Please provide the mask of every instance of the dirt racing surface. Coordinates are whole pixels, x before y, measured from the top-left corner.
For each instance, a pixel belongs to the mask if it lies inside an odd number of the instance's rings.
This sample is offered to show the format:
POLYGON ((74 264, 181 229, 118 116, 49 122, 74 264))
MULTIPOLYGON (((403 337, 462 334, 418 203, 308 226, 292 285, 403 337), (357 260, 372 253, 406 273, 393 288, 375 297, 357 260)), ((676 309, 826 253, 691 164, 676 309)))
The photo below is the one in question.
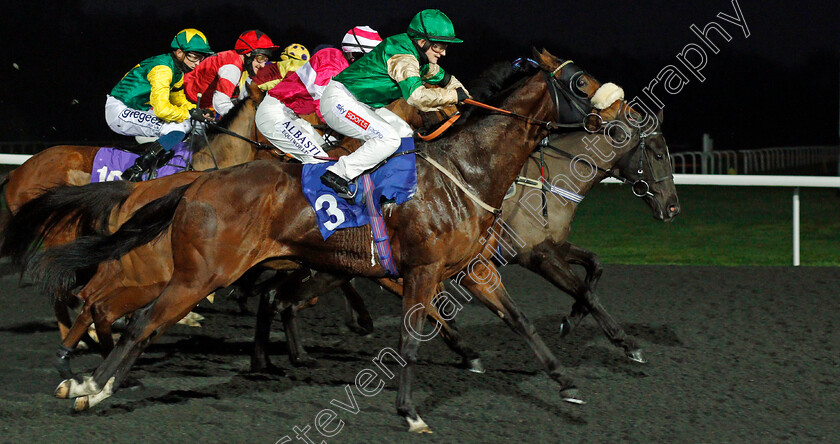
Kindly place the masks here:
MULTIPOLYGON (((610 345, 591 318, 565 338, 559 338, 557 325, 571 307, 571 299, 524 269, 508 266, 501 271, 507 287, 580 388, 587 405, 571 405, 560 400, 557 385, 545 375, 533 352, 499 318, 473 300, 456 317, 463 339, 481 354, 487 374, 474 374, 457 367, 458 360, 438 338, 421 344, 415 401, 434 434, 408 435, 406 423, 395 414, 396 378, 392 379, 371 361, 383 348, 397 348, 401 303, 365 280, 357 283, 375 319, 376 333, 361 338, 343 327, 343 303, 337 292, 321 298, 319 305, 302 313, 306 350, 320 361, 319 369, 291 368, 287 360, 284 334, 275 323, 272 349, 274 362, 286 370, 286 375, 248 373, 255 316, 239 314, 234 300, 218 295, 215 304, 202 303, 197 310, 206 317, 201 328, 175 326, 140 358, 131 374, 141 385, 122 390, 87 413, 70 414, 72 402, 51 396, 59 378, 51 364, 59 339, 48 300, 31 286, 21 288, 8 266, 0 262, 0 338, 3 354, 0 364, 0 442, 120 443, 125 442, 267 443, 284 442, 416 443, 699 442, 840 442, 840 348, 840 270, 833 268, 607 266, 599 287, 599 299, 628 332, 639 339, 649 360, 647 364, 632 363, 610 345), (358 393, 354 379, 368 368, 387 383, 382 391, 369 397, 358 393)), ((95 353, 86 353, 73 360, 75 371, 90 372, 102 359, 95 353)), ((396 372, 399 365, 388 359, 386 367, 396 372)))

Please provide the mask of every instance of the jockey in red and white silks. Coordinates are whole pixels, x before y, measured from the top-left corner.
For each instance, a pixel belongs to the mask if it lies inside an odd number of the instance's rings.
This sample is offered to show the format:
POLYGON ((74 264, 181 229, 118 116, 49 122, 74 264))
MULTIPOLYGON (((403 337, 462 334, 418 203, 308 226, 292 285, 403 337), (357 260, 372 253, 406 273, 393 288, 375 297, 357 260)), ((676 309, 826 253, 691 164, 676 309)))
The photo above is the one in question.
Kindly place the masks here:
POLYGON ((242 77, 243 71, 247 71, 252 77, 264 67, 273 50, 277 48, 267 35, 258 30, 250 30, 240 35, 236 42, 234 50, 224 51, 207 58, 190 73, 185 76, 184 83, 187 98, 197 104, 199 108, 211 108, 224 117, 234 106, 233 98, 242 77))
POLYGON ((324 147, 326 143, 322 136, 315 130, 311 124, 298 115, 317 113, 319 120, 324 122, 319 109, 319 104, 324 89, 331 78, 349 66, 340 50, 333 48, 326 48, 315 53, 308 62, 287 76, 268 92, 258 109, 255 118, 258 130, 276 147, 303 163, 315 163, 324 161, 314 157, 327 157, 324 147))

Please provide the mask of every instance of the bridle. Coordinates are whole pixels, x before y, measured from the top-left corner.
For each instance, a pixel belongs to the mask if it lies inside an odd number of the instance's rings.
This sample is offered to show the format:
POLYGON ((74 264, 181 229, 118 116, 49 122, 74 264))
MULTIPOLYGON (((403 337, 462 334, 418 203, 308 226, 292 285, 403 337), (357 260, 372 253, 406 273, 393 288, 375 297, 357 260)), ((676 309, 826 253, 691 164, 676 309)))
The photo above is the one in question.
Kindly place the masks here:
MULTIPOLYGON (((654 195, 650 190, 650 185, 644 177, 645 168, 649 168, 651 179, 655 183, 659 183, 673 178, 672 174, 663 175, 660 177, 655 176, 653 167, 646 153, 647 139, 654 136, 663 136, 662 132, 659 130, 645 133, 637 128, 639 140, 634 150, 638 151, 638 162, 636 173, 640 177, 637 179, 633 179, 624 174, 617 174, 611 169, 606 169, 596 165, 583 157, 577 157, 568 152, 557 147, 551 144, 548 137, 544 138, 538 146, 541 157, 539 161, 541 168, 544 164, 542 149, 547 148, 571 160, 576 160, 583 163, 589 167, 608 177, 615 179, 630 186, 634 196, 641 198, 650 197, 654 197, 654 195)), ((543 181, 545 184, 545 176, 543 172, 543 181)))

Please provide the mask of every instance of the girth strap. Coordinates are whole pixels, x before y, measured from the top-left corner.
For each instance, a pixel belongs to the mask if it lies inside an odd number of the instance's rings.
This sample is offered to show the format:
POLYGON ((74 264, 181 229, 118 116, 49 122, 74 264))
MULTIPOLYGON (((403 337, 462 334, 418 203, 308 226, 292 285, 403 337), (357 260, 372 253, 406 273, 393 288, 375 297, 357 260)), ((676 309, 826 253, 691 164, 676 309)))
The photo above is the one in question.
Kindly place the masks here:
POLYGON ((514 181, 515 184, 547 191, 573 202, 578 203, 583 200, 584 196, 548 183, 542 180, 537 180, 521 176, 514 181))
POLYGON ((501 209, 493 207, 483 201, 456 178, 454 174, 452 173, 426 154, 422 152, 418 152, 417 155, 425 160, 440 171, 451 180, 469 197, 479 205, 480 207, 497 216, 501 215, 501 209))

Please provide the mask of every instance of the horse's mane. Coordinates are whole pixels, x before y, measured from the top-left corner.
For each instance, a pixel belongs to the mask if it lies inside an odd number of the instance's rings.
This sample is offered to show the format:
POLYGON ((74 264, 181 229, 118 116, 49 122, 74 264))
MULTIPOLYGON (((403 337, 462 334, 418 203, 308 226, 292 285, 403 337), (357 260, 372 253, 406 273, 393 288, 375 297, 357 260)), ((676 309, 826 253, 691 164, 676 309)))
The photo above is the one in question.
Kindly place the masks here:
MULTIPOLYGON (((494 64, 482 72, 479 76, 468 83, 468 89, 473 99, 477 101, 489 104, 496 104, 506 97, 507 95, 525 79, 534 74, 539 69, 527 64, 520 66, 516 66, 509 62, 502 61, 494 64)), ((463 124, 468 120, 470 115, 485 110, 474 107, 469 107, 463 112, 464 116, 456 124, 463 124)))
MULTIPOLYGON (((223 128, 227 129, 231 125, 233 120, 238 116, 239 112, 243 109, 246 102, 251 99, 249 97, 242 100, 238 101, 230 111, 217 122, 216 121, 217 125, 223 128)), ((220 133, 220 131, 215 127, 209 127, 207 132, 208 136, 220 133)))
POLYGON ((231 110, 216 123, 216 125, 206 127, 205 135, 201 136, 197 136, 195 140, 198 141, 191 147, 194 153, 199 151, 206 146, 212 138, 222 133, 219 127, 227 129, 237 117, 244 107, 246 102, 253 99, 249 97, 237 102, 231 110))

